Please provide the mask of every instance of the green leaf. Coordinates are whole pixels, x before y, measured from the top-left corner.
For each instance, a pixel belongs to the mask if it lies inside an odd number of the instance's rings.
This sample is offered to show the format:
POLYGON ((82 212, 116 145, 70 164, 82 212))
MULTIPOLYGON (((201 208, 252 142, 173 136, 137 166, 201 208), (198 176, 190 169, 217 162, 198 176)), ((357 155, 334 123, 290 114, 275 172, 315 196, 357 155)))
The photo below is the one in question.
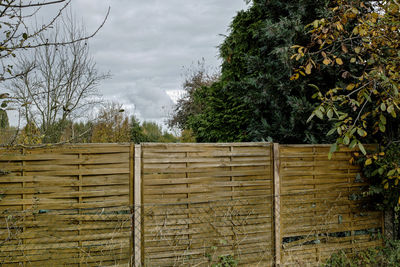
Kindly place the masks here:
POLYGON ((383 114, 380 114, 380 120, 382 123, 382 124, 386 125, 387 121, 386 122, 386 118, 387 117, 383 116, 383 114))
POLYGON ((327 134, 327 136, 331 135, 336 132, 336 128, 332 128, 327 134))
POLYGON ((361 144, 363 143, 358 143, 358 146, 361 152, 365 155, 367 154, 365 149, 363 145, 361 144))
POLYGON ((348 136, 346 135, 343 140, 343 144, 348 145, 350 142, 350 140, 348 136))
POLYGON ((314 89, 319 91, 319 87, 314 84, 308 84, 308 86, 313 87, 311 88, 315 88, 314 89))
POLYGON ((307 124, 308 123, 312 120, 315 115, 313 112, 307 120, 307 124))
POLYGON ((385 103, 381 103, 380 107, 382 111, 385 111, 386 110, 386 106, 385 103))
POLYGON ((330 120, 333 116, 333 110, 331 109, 329 109, 327 113, 327 116, 330 120))
POLYGON ((22 37, 24 38, 22 39, 26 39, 24 40, 28 39, 28 37, 27 33, 23 33, 22 37))
POLYGON ((319 110, 315 110, 315 115, 322 120, 324 116, 322 112, 319 110))
POLYGON ((359 128, 358 127, 357 132, 359 135, 359 136, 364 137, 367 135, 367 132, 361 128, 359 128))
POLYGON ((393 105, 389 105, 387 108, 387 112, 390 113, 392 113, 394 110, 394 106, 393 105))
POLYGON ((365 99, 369 102, 373 102, 372 101, 369 95, 365 92, 364 91, 363 95, 365 99))
POLYGON ((355 147, 357 144, 357 140, 355 139, 353 139, 349 146, 350 149, 351 147, 351 149, 355 147))
POLYGON ((330 148, 329 154, 328 155, 328 159, 331 159, 332 158, 332 154, 337 151, 338 146, 337 143, 333 143, 330 148))
POLYGON ((339 120, 343 120, 348 117, 348 114, 347 113, 343 113, 339 118, 339 120))
POLYGON ((385 124, 384 126, 382 123, 379 123, 379 129, 381 132, 385 132, 386 130, 385 124))

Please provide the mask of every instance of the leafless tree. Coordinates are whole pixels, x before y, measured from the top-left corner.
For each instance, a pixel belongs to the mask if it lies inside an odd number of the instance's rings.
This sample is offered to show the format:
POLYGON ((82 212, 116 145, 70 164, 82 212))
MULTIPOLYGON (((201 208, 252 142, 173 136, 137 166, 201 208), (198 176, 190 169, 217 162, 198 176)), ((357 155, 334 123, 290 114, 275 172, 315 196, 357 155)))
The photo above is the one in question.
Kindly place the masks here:
POLYGON ((17 76, 23 75, 25 73, 19 73, 14 71, 12 65, 6 59, 14 57, 22 50, 33 49, 39 47, 53 45, 61 45, 89 39, 95 35, 103 26, 109 14, 108 10, 103 21, 95 31, 88 35, 74 36, 76 39, 60 40, 57 41, 39 38, 36 36, 53 30, 53 26, 62 16, 71 2, 71 0, 38 0, 38 2, 21 0, 0 0, 0 59, 2 66, 0 73, 0 81, 11 79, 17 76), (58 7, 57 11, 54 15, 44 22, 38 27, 33 27, 30 22, 43 8, 58 7))
POLYGON ((94 61, 89 52, 88 42, 83 38, 86 34, 83 26, 77 23, 70 12, 53 25, 54 29, 51 33, 43 32, 37 34, 38 43, 51 43, 55 45, 46 45, 37 47, 33 53, 19 57, 14 66, 17 72, 24 73, 17 78, 10 81, 8 88, 12 93, 14 100, 21 109, 23 116, 27 123, 33 123, 41 132, 44 137, 45 142, 58 142, 51 137, 58 131, 62 131, 66 121, 75 119, 80 117, 98 101, 97 85, 110 75, 98 72, 94 61))

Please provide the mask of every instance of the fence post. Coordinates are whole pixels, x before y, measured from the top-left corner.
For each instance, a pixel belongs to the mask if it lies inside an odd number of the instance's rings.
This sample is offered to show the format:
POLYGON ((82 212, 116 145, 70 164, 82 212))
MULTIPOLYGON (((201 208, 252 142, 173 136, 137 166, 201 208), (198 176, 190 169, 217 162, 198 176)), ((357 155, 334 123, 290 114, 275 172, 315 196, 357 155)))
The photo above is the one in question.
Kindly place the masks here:
POLYGON ((142 223, 141 212, 142 208, 141 175, 141 171, 142 173, 141 167, 142 163, 141 162, 142 158, 141 145, 135 145, 134 168, 134 197, 133 195, 134 201, 134 243, 134 266, 137 267, 142 266, 142 223))
POLYGON ((135 153, 135 144, 131 143, 130 145, 129 156, 129 203, 131 215, 131 226, 130 247, 130 256, 129 265, 130 267, 134 266, 134 257, 135 251, 134 253, 135 235, 135 226, 135 219, 134 192, 134 181, 135 159, 134 161, 135 153))
POLYGON ((275 252, 275 266, 280 266, 281 262, 281 232, 280 209, 280 175, 279 144, 274 142, 273 147, 274 172, 273 180, 274 186, 274 230, 275 252))

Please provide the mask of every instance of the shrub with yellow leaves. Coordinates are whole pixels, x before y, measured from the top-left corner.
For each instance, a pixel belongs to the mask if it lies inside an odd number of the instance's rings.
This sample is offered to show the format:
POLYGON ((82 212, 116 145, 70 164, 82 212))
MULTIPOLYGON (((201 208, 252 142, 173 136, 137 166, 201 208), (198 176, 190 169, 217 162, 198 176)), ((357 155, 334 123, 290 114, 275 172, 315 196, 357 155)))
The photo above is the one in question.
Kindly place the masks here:
POLYGON ((369 185, 366 195, 375 199, 375 204, 392 208, 400 203, 400 146, 397 142, 400 136, 400 121, 398 117, 400 110, 400 97, 399 93, 400 75, 400 0, 369 1, 353 0, 335 0, 328 17, 316 20, 307 26, 311 37, 307 46, 296 45, 292 47, 292 60, 297 66, 294 70, 291 80, 295 80, 308 75, 322 75, 323 71, 330 70, 337 74, 336 88, 320 88, 319 84, 310 85, 316 90, 314 97, 319 100, 319 104, 309 117, 309 121, 316 117, 322 120, 334 121, 333 127, 327 134, 336 136, 336 142, 331 146, 329 157, 339 149, 339 145, 344 145, 362 151, 350 160, 361 165, 364 176, 368 179, 369 185), (381 151, 369 153, 363 145, 367 143, 378 143, 381 151))
POLYGON ((358 147, 366 155, 366 151, 362 143, 373 140, 385 143, 389 143, 399 136, 399 123, 397 118, 400 108, 399 86, 400 78, 400 5, 397 0, 375 1, 337 0, 336 6, 332 8, 330 17, 317 20, 308 25, 311 37, 310 43, 306 46, 295 45, 292 60, 297 60, 303 64, 295 69, 291 79, 294 80, 306 75, 317 75, 322 68, 334 68, 338 77, 337 88, 320 88, 316 85, 312 85, 316 90, 314 97, 319 99, 320 104, 311 115, 309 121, 315 116, 324 119, 335 121, 334 127, 328 134, 337 134, 338 138, 331 148, 331 153, 337 150, 339 144, 347 145, 351 148, 358 147))

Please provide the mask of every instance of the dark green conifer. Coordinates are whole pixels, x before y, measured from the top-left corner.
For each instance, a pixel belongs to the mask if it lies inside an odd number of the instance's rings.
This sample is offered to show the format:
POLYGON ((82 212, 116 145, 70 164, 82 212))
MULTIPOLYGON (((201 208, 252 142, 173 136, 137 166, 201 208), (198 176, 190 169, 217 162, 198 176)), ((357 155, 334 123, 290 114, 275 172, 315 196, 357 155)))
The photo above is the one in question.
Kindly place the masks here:
POLYGON ((309 84, 326 85, 326 88, 332 88, 337 77, 335 73, 323 73, 319 75, 309 76, 297 81, 290 81, 293 69, 293 61, 290 60, 291 48, 294 44, 306 44, 309 40, 305 26, 328 12, 329 0, 303 0, 291 1, 269 0, 253 0, 250 8, 237 14, 230 27, 230 32, 220 47, 220 55, 223 60, 221 77, 219 81, 208 87, 204 87, 196 93, 195 100, 202 104, 204 108, 202 112, 189 118, 189 124, 199 142, 266 141, 271 141, 283 143, 322 143, 331 142, 333 138, 325 136, 331 127, 329 123, 315 120, 310 123, 306 122, 315 106, 315 100, 311 98, 315 91, 309 84))

